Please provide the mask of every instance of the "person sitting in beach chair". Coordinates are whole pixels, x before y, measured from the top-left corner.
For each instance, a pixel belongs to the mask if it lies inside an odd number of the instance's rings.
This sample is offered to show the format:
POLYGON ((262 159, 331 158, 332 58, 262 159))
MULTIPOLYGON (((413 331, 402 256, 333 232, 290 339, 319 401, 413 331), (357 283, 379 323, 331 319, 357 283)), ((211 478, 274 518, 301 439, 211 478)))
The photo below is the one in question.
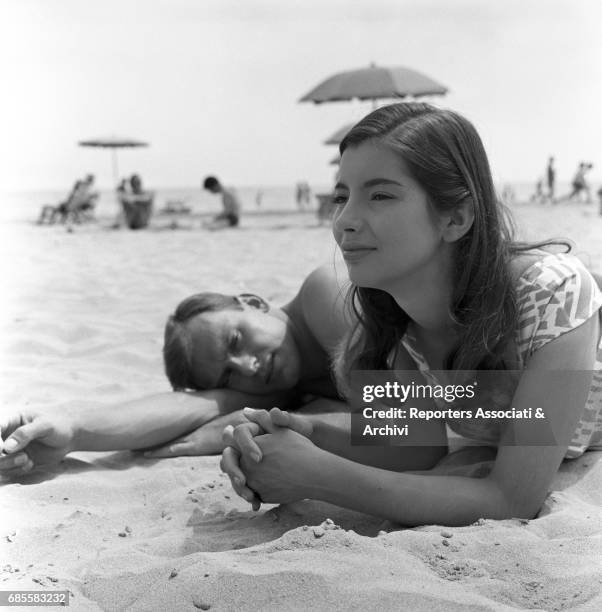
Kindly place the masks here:
POLYGON ((140 229, 148 226, 153 210, 154 193, 143 190, 142 181, 138 174, 133 174, 129 180, 124 180, 117 189, 118 195, 118 199, 122 208, 123 217, 127 226, 131 229, 140 229))
POLYGON ((89 221, 94 218, 94 211, 99 197, 99 193, 93 189, 95 178, 93 174, 88 174, 81 184, 76 197, 74 212, 78 218, 78 222, 89 221))
POLYGON ((98 192, 92 191, 94 180, 93 174, 89 174, 82 180, 77 180, 65 201, 57 205, 44 205, 37 222, 39 224, 53 224, 58 222, 63 224, 69 222, 80 223, 87 220, 91 220, 98 196, 98 192))

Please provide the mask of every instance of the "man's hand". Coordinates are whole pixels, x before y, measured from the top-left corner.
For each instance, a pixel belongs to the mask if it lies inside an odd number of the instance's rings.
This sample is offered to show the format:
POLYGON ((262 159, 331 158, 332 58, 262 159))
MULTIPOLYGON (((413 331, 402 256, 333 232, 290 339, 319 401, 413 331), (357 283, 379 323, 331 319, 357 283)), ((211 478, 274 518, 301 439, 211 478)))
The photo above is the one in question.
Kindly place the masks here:
POLYGON ((49 416, 28 412, 22 412, 0 419, 1 454, 0 455, 0 475, 6 477, 18 477, 30 471, 35 467, 58 464, 72 449, 73 431, 72 423, 63 416, 49 416))
POLYGON ((193 431, 177 438, 163 445, 148 450, 144 452, 144 457, 155 458, 164 458, 182 456, 193 456, 212 455, 221 453, 224 448, 224 443, 222 437, 224 426, 221 419, 216 419, 205 424, 193 431))

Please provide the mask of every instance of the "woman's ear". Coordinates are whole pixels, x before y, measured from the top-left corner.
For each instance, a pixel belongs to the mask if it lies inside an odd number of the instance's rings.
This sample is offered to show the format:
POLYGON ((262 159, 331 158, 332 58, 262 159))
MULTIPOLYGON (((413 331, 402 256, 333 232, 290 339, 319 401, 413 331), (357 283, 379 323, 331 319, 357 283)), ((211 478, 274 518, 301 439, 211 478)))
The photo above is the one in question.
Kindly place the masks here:
POLYGON ((236 296, 237 301, 244 307, 248 307, 257 309, 263 312, 268 312, 270 308, 269 304, 262 298, 254 294, 247 293, 243 293, 236 296))
POLYGON ((452 211, 442 214, 443 225, 442 234, 444 242, 456 242, 466 234, 472 226, 474 221, 474 210, 473 203, 471 198, 466 198, 462 203, 455 207, 452 211))

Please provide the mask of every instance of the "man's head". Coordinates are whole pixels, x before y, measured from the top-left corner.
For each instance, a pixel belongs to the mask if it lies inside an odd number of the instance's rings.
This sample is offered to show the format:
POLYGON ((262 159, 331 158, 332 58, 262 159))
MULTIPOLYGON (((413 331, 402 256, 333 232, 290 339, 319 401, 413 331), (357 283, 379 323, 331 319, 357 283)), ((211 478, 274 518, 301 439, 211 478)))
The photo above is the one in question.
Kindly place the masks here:
POLYGON ((260 297, 250 294, 231 296, 208 292, 193 295, 181 302, 166 323, 163 353, 166 374, 175 390, 191 389, 202 390, 218 388, 226 388, 250 393, 259 394, 290 389, 299 382, 301 368, 299 351, 287 318, 279 311, 271 311, 268 304, 260 297))
POLYGON ((203 188, 213 193, 218 193, 222 191, 221 185, 219 181, 215 176, 209 176, 204 179, 203 188))

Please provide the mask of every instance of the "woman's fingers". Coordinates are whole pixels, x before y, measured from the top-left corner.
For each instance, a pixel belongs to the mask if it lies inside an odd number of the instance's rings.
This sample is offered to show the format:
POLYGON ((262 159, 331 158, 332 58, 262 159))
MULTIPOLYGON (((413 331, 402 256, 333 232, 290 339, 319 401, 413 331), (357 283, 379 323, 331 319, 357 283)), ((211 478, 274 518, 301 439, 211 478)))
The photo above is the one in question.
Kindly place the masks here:
POLYGON ((258 426, 252 423, 237 426, 232 433, 234 444, 241 454, 249 458, 257 463, 261 461, 262 457, 262 453, 254 438, 264 432, 258 427, 258 426))
POLYGON ((245 485, 246 479, 240 467, 240 452, 235 447, 227 446, 222 453, 222 456, 220 462, 220 470, 229 476, 234 488, 245 485))
POLYGON ((261 409, 256 409, 245 407, 243 411, 244 416, 250 421, 255 423, 262 428, 264 433, 272 433, 275 431, 275 427, 269 414, 267 410, 261 409))
POLYGON ((252 503, 255 496, 254 492, 246 486, 246 479, 239 465, 240 455, 239 451, 235 448, 229 446, 224 449, 220 463, 220 469, 229 476, 233 488, 237 494, 248 502, 252 503))
POLYGON ((228 446, 224 449, 220 463, 221 470, 229 476, 233 488, 236 493, 251 504, 254 510, 258 510, 261 504, 259 498, 252 489, 246 486, 246 479, 239 465, 240 458, 240 454, 236 448, 228 446))
POLYGON ((253 422, 247 422, 234 427, 229 425, 224 428, 222 438, 225 445, 237 448, 240 453, 251 458, 254 462, 260 462, 262 455, 261 451, 253 439, 256 436, 266 432, 257 424, 253 422))
POLYGON ((283 411, 276 407, 269 412, 272 423, 280 427, 286 427, 308 438, 313 432, 313 427, 310 421, 305 416, 283 411))

